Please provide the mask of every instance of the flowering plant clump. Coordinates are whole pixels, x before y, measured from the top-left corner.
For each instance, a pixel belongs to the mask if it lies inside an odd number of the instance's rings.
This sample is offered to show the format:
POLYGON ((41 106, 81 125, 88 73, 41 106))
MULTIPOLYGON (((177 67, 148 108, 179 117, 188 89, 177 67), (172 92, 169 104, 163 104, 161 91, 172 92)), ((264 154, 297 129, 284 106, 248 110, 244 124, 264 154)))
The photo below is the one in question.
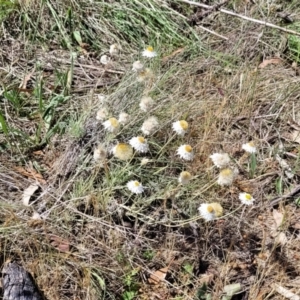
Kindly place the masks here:
POLYGON ((253 204, 255 200, 252 196, 251 194, 247 193, 243 192, 245 193, 240 193, 239 196, 239 198, 242 203, 242 204, 249 205, 253 205, 253 204))
POLYGON ((142 52, 142 56, 149 58, 152 58, 157 56, 157 52, 155 51, 154 50, 152 46, 149 46, 142 52))
POLYGON ((249 142, 245 144, 242 145, 242 149, 249 153, 255 153, 257 152, 254 142, 250 141, 252 142, 249 142))
POLYGON ((140 182, 138 181, 136 181, 132 180, 127 183, 127 187, 131 192, 135 194, 139 194, 143 193, 144 189, 144 188, 140 182))
POLYGON ((181 121, 177 121, 172 124, 172 127, 173 129, 178 135, 183 136, 187 132, 189 124, 184 120, 179 120, 181 121))
POLYGON ((219 168, 223 168, 227 166, 230 162, 230 158, 228 154, 226 153, 215 153, 211 155, 210 156, 215 166, 219 168))
POLYGON ((149 151, 149 146, 146 139, 144 137, 140 136, 136 137, 132 137, 134 138, 130 139, 129 144, 138 152, 140 152, 145 153, 149 151))
POLYGON ((131 146, 131 145, 124 143, 120 143, 113 147, 112 151, 114 156, 117 158, 121 160, 128 160, 132 158, 133 154, 133 149, 131 146))
POLYGON ((119 121, 115 118, 109 118, 108 120, 103 123, 104 128, 108 131, 114 133, 119 129, 119 121))
POLYGON ((193 160, 194 156, 194 152, 192 147, 190 145, 184 144, 186 145, 181 145, 177 150, 177 154, 183 159, 189 161, 193 160))

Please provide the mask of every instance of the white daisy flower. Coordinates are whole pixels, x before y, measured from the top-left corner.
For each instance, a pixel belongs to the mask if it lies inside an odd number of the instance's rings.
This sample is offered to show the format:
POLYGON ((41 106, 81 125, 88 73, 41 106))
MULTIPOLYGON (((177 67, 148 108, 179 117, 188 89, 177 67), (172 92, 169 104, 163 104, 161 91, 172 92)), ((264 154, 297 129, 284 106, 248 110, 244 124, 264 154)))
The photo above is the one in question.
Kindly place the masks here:
POLYGON ((154 105, 154 103, 153 99, 149 96, 143 96, 141 100, 139 105, 141 110, 145 112, 149 111, 154 105))
POLYGON ((100 161, 105 159, 107 154, 106 150, 105 149, 102 145, 100 145, 96 148, 95 148, 94 152, 93 157, 95 161, 100 161))
POLYGON ((111 59, 106 55, 102 55, 100 59, 100 63, 104 65, 107 65, 110 61, 111 59))
POLYGON ((129 144, 138 152, 140 152, 145 153, 149 151, 149 146, 145 138, 141 136, 137 136, 139 137, 132 137, 134 138, 130 139, 129 144))
POLYGON ((142 69, 139 73, 138 71, 137 80, 139 82, 143 82, 154 77, 152 70, 148 68, 147 68, 143 70, 142 69))
POLYGON ((103 122, 103 125, 107 131, 112 132, 116 132, 119 128, 119 123, 117 119, 115 118, 109 118, 107 121, 103 122))
POLYGON ((132 66, 132 70, 138 72, 142 71, 143 69, 144 71, 144 65, 139 61, 135 61, 132 66))
POLYGON ((193 176, 189 173, 191 172, 184 171, 182 172, 181 172, 178 179, 179 183, 184 184, 182 185, 188 184, 192 177, 193 176))
POLYGON ((193 148, 189 145, 181 145, 177 150, 177 154, 183 159, 189 161, 193 160, 194 156, 193 148))
POLYGON ((112 55, 116 55, 118 54, 121 47, 117 44, 114 44, 110 45, 109 53, 112 55))
POLYGON ((118 120, 120 124, 124 125, 128 123, 129 122, 129 118, 130 118, 129 114, 125 113, 126 112, 122 112, 119 114, 119 118, 118 120))
POLYGON ((223 210, 222 206, 218 203, 213 203, 207 204, 209 203, 202 203, 198 209, 198 210, 201 216, 207 221, 211 221, 223 215, 223 210))
POLYGON ((179 120, 181 121, 177 121, 172 124, 173 129, 177 134, 182 136, 187 132, 189 124, 184 120, 179 120))
POLYGON ((250 141, 252 142, 249 142, 245 144, 242 145, 242 149, 249 153, 255 153, 257 152, 254 142, 250 141))
POLYGON ((230 162, 230 158, 228 154, 226 153, 213 153, 210 157, 212 160, 215 166, 219 168, 223 168, 227 166, 230 162))
POLYGON ((145 135, 149 135, 153 133, 159 126, 159 123, 157 118, 153 116, 151 117, 150 117, 146 120, 144 122, 141 128, 141 130, 144 134, 145 135))
POLYGON ((251 194, 247 193, 243 192, 245 193, 240 193, 239 196, 239 198, 242 203, 242 204, 249 205, 253 205, 253 203, 255 200, 252 196, 251 194))
POLYGON ((107 108, 104 107, 97 111, 96 119, 100 121, 102 121, 106 119, 108 117, 109 113, 107 109, 107 108))
POLYGON ((233 170, 229 168, 227 168, 220 171, 217 183, 222 186, 225 185, 231 185, 233 183, 235 176, 235 174, 233 170))
POLYGON ((144 188, 140 182, 138 181, 136 181, 132 180, 127 183, 127 187, 132 193, 139 194, 143 193, 144 189, 144 188))
POLYGON ((133 154, 133 149, 131 146, 131 145, 124 143, 118 143, 117 145, 113 147, 112 152, 115 157, 121 160, 128 160, 132 158, 133 154))
POLYGON ((157 52, 155 51, 154 50, 152 46, 148 46, 142 53, 142 56, 150 58, 156 57, 157 56, 157 52))

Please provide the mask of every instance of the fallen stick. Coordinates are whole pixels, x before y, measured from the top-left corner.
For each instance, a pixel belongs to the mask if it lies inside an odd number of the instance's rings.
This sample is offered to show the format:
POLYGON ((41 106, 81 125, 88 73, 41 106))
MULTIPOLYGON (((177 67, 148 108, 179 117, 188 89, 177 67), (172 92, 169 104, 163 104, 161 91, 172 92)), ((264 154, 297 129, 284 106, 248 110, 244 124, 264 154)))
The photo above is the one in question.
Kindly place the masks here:
MULTIPOLYGON (((300 36, 300 32, 298 32, 284 28, 268 22, 259 20, 235 13, 235 12, 221 8, 217 11, 233 16, 249 21, 263 25, 267 27, 273 28, 284 32, 287 33, 295 35, 300 36)), ((212 9, 214 7, 205 4, 197 3, 192 1, 186 0, 178 0, 181 2, 196 6, 208 9, 212 9)))
POLYGON ((269 205, 272 207, 276 205, 282 200, 292 198, 297 195, 300 191, 300 185, 297 186, 289 193, 285 195, 280 196, 272 199, 269 205))

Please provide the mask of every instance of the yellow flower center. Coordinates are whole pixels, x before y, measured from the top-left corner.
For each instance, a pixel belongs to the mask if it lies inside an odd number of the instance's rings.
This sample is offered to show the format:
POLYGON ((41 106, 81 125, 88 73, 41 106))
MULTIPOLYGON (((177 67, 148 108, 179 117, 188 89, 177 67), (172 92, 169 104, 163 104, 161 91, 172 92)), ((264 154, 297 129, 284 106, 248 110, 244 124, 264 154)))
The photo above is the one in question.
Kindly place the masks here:
POLYGON ((255 145, 253 141, 252 141, 247 144, 251 147, 255 147, 255 145))
POLYGON ((142 137, 140 136, 136 139, 141 143, 145 143, 145 139, 142 137))
POLYGON ((184 151, 191 153, 193 149, 192 148, 190 145, 185 145, 184 149, 186 150, 184 151))
POLYGON ((187 122, 184 120, 180 120, 179 123, 181 127, 183 130, 187 130, 188 128, 188 122, 187 122))
POLYGON ((231 169, 227 168, 228 169, 223 169, 220 173, 221 175, 227 177, 227 176, 231 176, 233 173, 233 171, 231 169))
POLYGON ((130 145, 123 143, 119 143, 117 146, 117 151, 122 152, 126 152, 131 150, 131 149, 130 145))
POLYGON ((250 194, 246 193, 245 195, 245 199, 249 201, 253 198, 252 197, 250 194))
POLYGON ((109 120, 112 127, 116 128, 117 126, 118 128, 119 123, 117 119, 115 118, 110 118, 109 120))
POLYGON ((209 213, 213 213, 214 211, 213 207, 210 205, 208 205, 207 208, 207 210, 209 213))
POLYGON ((140 186, 140 183, 138 181, 134 181, 134 186, 136 187, 140 186))
POLYGON ((145 49, 148 51, 153 52, 154 50, 152 46, 149 46, 145 49))
POLYGON ((181 175, 180 173, 181 178, 186 180, 191 178, 191 174, 189 172, 185 171, 183 171, 182 173, 181 171, 181 175))

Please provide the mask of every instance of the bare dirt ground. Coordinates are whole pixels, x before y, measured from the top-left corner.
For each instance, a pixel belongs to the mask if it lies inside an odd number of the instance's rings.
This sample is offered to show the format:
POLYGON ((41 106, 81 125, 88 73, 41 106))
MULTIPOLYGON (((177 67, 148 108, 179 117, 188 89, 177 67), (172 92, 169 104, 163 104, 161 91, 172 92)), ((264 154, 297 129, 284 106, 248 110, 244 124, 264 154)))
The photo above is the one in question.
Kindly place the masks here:
MULTIPOLYGON (((2 18, 0 60, 0 195, 1 199, 0 222, 1 266, 8 260, 15 260, 29 271, 47 299, 251 299, 300 299, 299 211, 300 89, 299 65, 300 37, 222 13, 216 1, 206 1, 206 5, 214 6, 214 10, 207 10, 178 1, 147 1, 67 2, 20 1, 2 18), (141 124, 150 116, 156 116, 159 122, 157 130, 147 137, 151 152, 144 154, 135 153, 129 161, 118 160, 110 151, 118 142, 127 142, 134 136, 141 135, 141 124), (231 159, 230 166, 239 172, 230 186, 217 185, 218 171, 209 156, 216 152, 228 153, 231 159), (107 117, 117 117, 122 111, 130 114, 130 120, 116 133, 108 133, 96 116, 98 111, 104 108, 108 111, 107 117), (216 202, 223 206, 223 216, 207 223, 199 214, 198 208, 201 204, 216 202), (181 160, 175 151, 182 144, 192 144, 195 156, 192 162, 181 160), (189 123, 189 130, 183 138, 173 134, 172 123, 182 119, 189 123), (128 180, 140 180, 146 188, 142 195, 134 195, 125 187, 128 180), (148 111, 142 112, 139 106, 142 96, 151 96, 156 104, 148 111), (100 143, 108 153, 102 162, 94 162, 93 153, 100 143), (183 169, 193 174, 189 185, 179 185, 177 178, 183 169), (152 45, 159 55, 152 59, 142 58, 141 53, 147 45, 152 45), (255 200, 252 206, 242 205, 238 195, 243 192, 251 194, 255 200), (242 144, 254 141, 257 151, 252 157, 242 149, 242 144), (132 62, 139 60, 149 69, 143 73, 132 72, 132 62), (109 48, 114 43, 120 47, 118 54, 110 55, 109 48), (103 54, 112 58, 106 66, 99 61, 103 54), (150 159, 147 164, 140 164, 144 158, 150 159)), ((296 1, 226 1, 221 7, 239 14, 265 21, 287 29, 299 31, 299 9, 296 1)))

